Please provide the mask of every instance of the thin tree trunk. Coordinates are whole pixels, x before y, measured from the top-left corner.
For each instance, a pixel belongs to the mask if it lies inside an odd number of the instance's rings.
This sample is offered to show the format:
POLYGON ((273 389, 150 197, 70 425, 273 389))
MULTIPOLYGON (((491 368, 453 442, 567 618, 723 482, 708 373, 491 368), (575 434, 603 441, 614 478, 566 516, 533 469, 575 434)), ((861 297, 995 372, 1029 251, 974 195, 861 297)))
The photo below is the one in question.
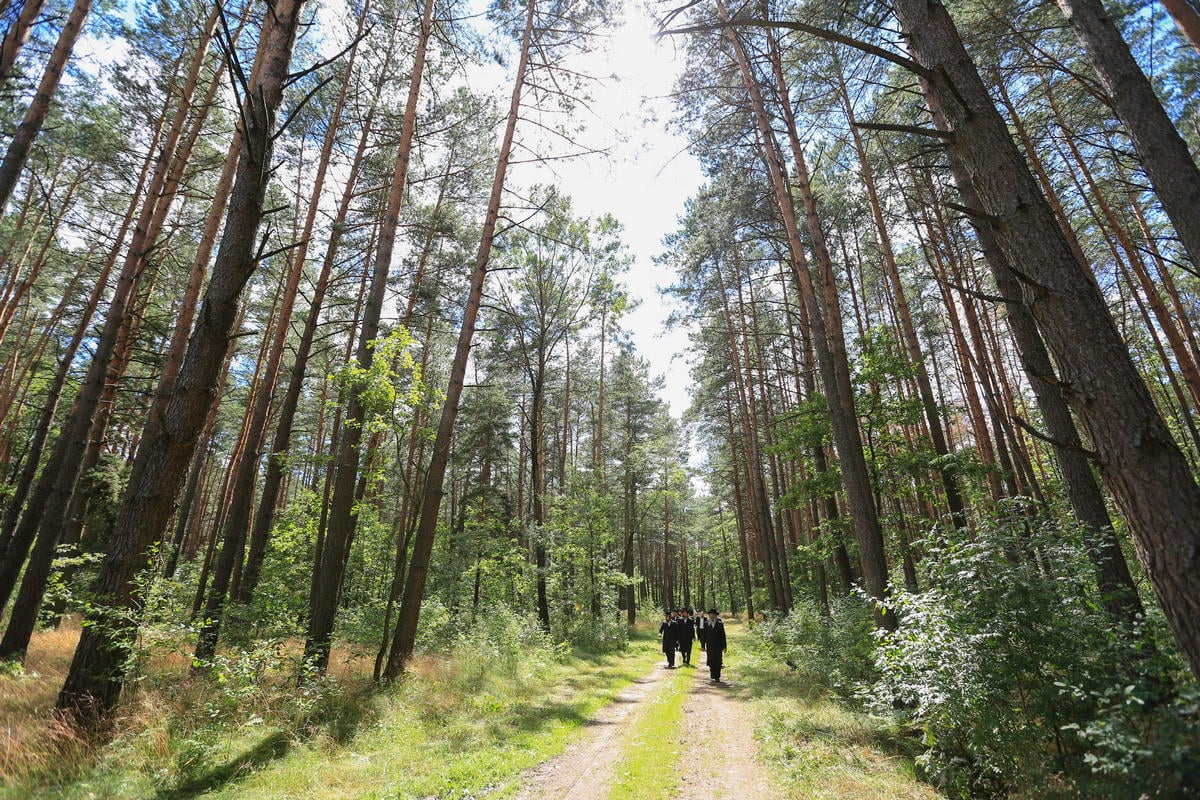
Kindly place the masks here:
POLYGON ((414 537, 413 550, 403 599, 384 677, 390 680, 398 676, 412 655, 416 631, 443 492, 443 485, 457 413, 500 209, 501 200, 526 77, 529 67, 537 0, 528 0, 522 43, 507 120, 469 290, 444 402, 433 445, 433 450, 422 493, 420 522, 414 537))
POLYGON ((45 5, 45 0, 25 0, 19 16, 5 33, 0 48, 0 87, 6 82, 12 74, 15 63, 22 49, 31 35, 33 26, 45 5))
MULTIPOLYGON (((361 387, 352 387, 342 427, 337 459, 337 469, 327 530, 319 568, 313 573, 312 603, 305 649, 305 661, 322 673, 327 667, 338 597, 355 525, 353 507, 358 471, 363 420, 365 415, 361 387)), ((433 31, 435 0, 425 0, 416 47, 388 201, 378 240, 370 289, 367 298, 360 332, 357 360, 360 369, 369 371, 374 355, 373 344, 378 335, 381 312, 399 223, 399 214, 406 189, 420 93, 428 43, 433 31)))
MULTIPOLYGON (((935 453, 943 458, 950 454, 942 424, 941 416, 930 381, 921 345, 912 318, 911 311, 897 264, 869 160, 857 125, 852 105, 839 62, 838 67, 839 91, 860 165, 860 172, 879 238, 885 268, 892 288, 902 336, 924 411, 929 434, 935 453)), ((966 523, 964 505, 951 467, 942 467, 939 472, 954 527, 963 527, 966 523)), ((783 85, 781 74, 779 80, 782 91, 783 85)), ((787 102, 786 93, 782 101, 787 102)))
MULTIPOLYGON (((273 331, 262 374, 249 416, 245 449, 234 478, 230 509, 224 524, 224 542, 207 600, 204 616, 205 622, 199 634, 195 651, 195 663, 207 663, 215 654, 227 594, 237 564, 241 562, 251 521, 255 486, 259 475, 260 452, 266 433, 271 406, 287 343, 295 301, 304 272, 309 243, 312 237, 334 145, 336 141, 342 113, 353 75, 358 49, 367 15, 363 13, 349 54, 341 87, 330 116, 318 161, 306 217, 296 250, 292 253, 286 282, 279 296, 282 304, 275 317, 273 331)), ((254 557, 261 560, 261 551, 254 557)))
MULTIPOLYGON (((807 167, 794 123, 787 126, 799 190, 804 202, 806 218, 818 269, 817 278, 811 274, 801 240, 790 188, 765 104, 736 30, 730 26, 724 30, 730 42, 752 105, 764 151, 764 160, 786 231, 792 266, 802 296, 809 307, 810 319, 819 332, 815 339, 818 361, 827 394, 833 433, 857 539, 867 592, 877 601, 882 601, 888 596, 888 575, 885 549, 856 417, 835 278, 809 182, 807 167)), ((877 605, 875 611, 877 625, 888 630, 896 629, 895 615, 886 612, 882 605, 877 605)), ((718 10, 727 19, 724 3, 718 0, 718 10)))
POLYGON ((1101 0, 1056 0, 1083 46, 1089 61, 1107 92, 1109 102, 1123 124, 1156 193, 1194 265, 1200 266, 1200 171, 1184 140, 1167 115, 1150 82, 1134 58, 1121 34, 1101 0))
POLYGON ((75 0, 74 6, 57 40, 33 99, 21 123, 10 141, 0 168, 0 216, 7 206, 37 136, 44 122, 68 61, 91 8, 91 0, 75 0))

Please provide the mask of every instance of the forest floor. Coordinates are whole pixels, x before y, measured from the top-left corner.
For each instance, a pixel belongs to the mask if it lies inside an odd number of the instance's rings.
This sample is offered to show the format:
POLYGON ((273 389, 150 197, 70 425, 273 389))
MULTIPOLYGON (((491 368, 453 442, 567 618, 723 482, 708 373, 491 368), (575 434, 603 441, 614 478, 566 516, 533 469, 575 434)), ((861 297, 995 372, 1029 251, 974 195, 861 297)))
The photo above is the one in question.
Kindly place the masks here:
MULTIPOLYGON (((370 689, 368 660, 343 660, 345 693, 334 724, 289 724, 286 717, 244 704, 229 711, 229 690, 187 676, 185 664, 162 663, 161 692, 142 690, 129 705, 120 737, 100 748, 75 752, 67 763, 21 775, 11 758, 35 741, 27 734, 53 701, 75 630, 43 633, 56 652, 32 659, 42 674, 0 678, 0 763, 0 797, 91 798, 385 798, 399 800, 565 799, 654 800, 680 796, 750 800, 837 798, 844 800, 923 800, 940 796, 913 776, 911 745, 756 653, 746 626, 730 622, 724 686, 710 686, 703 652, 693 650, 693 666, 667 670, 652 633, 639 628, 625 653, 571 657, 561 661, 501 663, 483 652, 421 657, 409 679, 383 691, 370 689)), ((277 698, 296 693, 280 685, 277 698)))
POLYGON ((731 685, 711 685, 703 653, 696 647, 692 666, 681 666, 673 673, 661 665, 640 679, 613 702, 586 722, 586 733, 559 755, 526 774, 527 786, 517 796, 518 800, 590 800, 599 796, 609 798, 675 796, 676 790, 699 797, 738 800, 781 800, 782 794, 772 789, 772 774, 759 755, 755 739, 755 725, 748 704, 730 692, 731 685))
MULTIPOLYGON (((852 800, 931 800, 942 795, 915 778, 906 749, 863 716, 849 710, 809 687, 799 687, 785 671, 756 657, 727 658, 720 685, 710 684, 705 654, 695 646, 692 665, 669 670, 662 661, 586 722, 584 733, 557 756, 526 772, 516 800, 653 800, 681 796, 737 800, 847 799, 852 800), (790 678, 792 691, 777 691, 790 678)), ((739 624, 728 625, 732 649, 749 654, 751 635, 739 624)))

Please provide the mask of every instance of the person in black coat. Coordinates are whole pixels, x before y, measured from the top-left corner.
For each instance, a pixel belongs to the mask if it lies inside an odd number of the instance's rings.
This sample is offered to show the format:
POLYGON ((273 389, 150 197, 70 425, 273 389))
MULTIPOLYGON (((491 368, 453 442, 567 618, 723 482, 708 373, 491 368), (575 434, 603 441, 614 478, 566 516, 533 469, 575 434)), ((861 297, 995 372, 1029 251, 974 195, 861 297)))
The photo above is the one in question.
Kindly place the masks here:
POLYGON ((691 609, 684 609, 678 621, 679 622, 678 637, 679 649, 682 655, 682 665, 690 665, 690 661, 694 635, 694 628, 691 613, 691 609))
POLYGON ((667 668, 674 668, 674 657, 677 644, 677 626, 670 612, 664 613, 664 619, 660 625, 659 633, 662 637, 662 648, 667 660, 667 668))
POLYGON ((696 615, 695 622, 696 637, 699 642, 701 651, 704 651, 706 647, 706 640, 709 626, 705 614, 702 609, 701 612, 696 615))
POLYGON ((710 673, 711 683, 720 684, 720 679, 724 654, 727 649, 727 642, 723 623, 716 609, 709 609, 708 614, 706 644, 707 662, 710 673))

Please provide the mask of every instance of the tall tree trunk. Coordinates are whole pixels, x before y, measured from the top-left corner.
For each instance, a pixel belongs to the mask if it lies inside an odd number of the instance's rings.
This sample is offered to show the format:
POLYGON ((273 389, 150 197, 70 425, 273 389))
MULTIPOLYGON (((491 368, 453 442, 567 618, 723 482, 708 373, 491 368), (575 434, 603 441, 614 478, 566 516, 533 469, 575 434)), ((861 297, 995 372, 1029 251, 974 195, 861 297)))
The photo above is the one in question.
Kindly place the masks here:
POLYGON ((254 516, 245 568, 237 594, 237 602, 250 603, 257 586, 283 482, 287 458, 290 450, 294 422, 326 296, 340 249, 347 219, 355 193, 359 173, 366 154, 370 131, 376 108, 374 100, 362 124, 361 134, 332 226, 323 261, 313 291, 304 325, 289 374, 289 379, 281 405, 261 487, 258 508, 254 516))
MULTIPOLYGON (((819 333, 815 337, 818 362, 829 401, 830 420, 857 539, 867 592, 878 602, 888 596, 888 571, 883 539, 857 421, 835 278, 808 177, 808 169, 794 124, 787 125, 799 192, 804 202, 806 219, 818 270, 816 278, 810 272, 800 235, 789 184, 767 110, 750 64, 735 28, 729 27, 724 30, 729 40, 754 112, 764 153, 764 160, 785 227, 792 265, 802 298, 809 307, 810 320, 819 333)), ((877 625, 888 630, 896 629, 895 617, 878 604, 875 611, 877 625)), ((718 11, 727 19, 724 3, 718 0, 718 11)))
POLYGON ((146 565, 148 550, 161 536, 172 514, 175 498, 194 451, 198 434, 216 397, 214 387, 238 312, 242 293, 257 264, 255 247, 271 172, 276 113, 281 105, 302 4, 293 0, 277 0, 264 19, 259 48, 263 68, 250 84, 243 107, 244 138, 226 224, 206 296, 160 430, 154 436, 145 438, 133 464, 130 481, 120 505, 109 549, 92 589, 100 606, 110 610, 101 621, 92 614, 83 632, 56 707, 74 723, 87 726, 106 722, 119 697, 123 680, 121 666, 133 642, 141 599, 136 592, 135 577, 146 565))
POLYGON ((414 538, 412 555, 402 602, 384 676, 390 680, 398 676, 412 655, 419 613, 424 591, 442 497, 444 480, 456 418, 496 229, 507 170, 530 60, 537 0, 527 0, 526 16, 521 49, 505 128, 479 246, 472 273, 457 345, 451 366, 446 394, 422 493, 420 521, 414 538))
POLYGON ((1180 646, 1194 673, 1200 676, 1200 533, 1194 523, 1200 516, 1200 490, 1183 455, 1169 433, 1110 316, 1104 298, 1076 260, 984 86, 945 8, 936 0, 892 0, 908 36, 910 50, 926 72, 929 99, 942 115, 949 133, 948 150, 961 160, 962 176, 977 194, 979 224, 988 225, 1022 287, 1022 301, 1029 309, 1059 367, 1058 386, 1075 410, 1095 451, 1101 474, 1133 530, 1137 549, 1180 646))
POLYGON ((17 18, 5 33, 0 48, 0 86, 7 82, 12 73, 19 54, 31 35, 33 26, 45 5, 45 0, 25 0, 20 13, 17 18))
MULTIPOLYGON (((116 391, 109 381, 113 360, 130 345, 132 336, 129 304, 137 301, 138 288, 149 262, 148 255, 156 243, 174 195, 173 186, 181 176, 187 153, 176 152, 204 60, 203 56, 208 40, 207 35, 193 56, 191 70, 159 152, 117 284, 86 375, 59 438, 14 538, 31 538, 33 529, 37 532, 22 584, 19 616, 15 610, 1 648, 9 657, 23 653, 36 623, 36 616, 51 568, 55 549, 63 538, 73 494, 88 450, 97 410, 109 391, 116 391)), ((207 31, 215 24, 215 16, 210 16, 207 31)))
POLYGON ((206 603, 203 626, 199 634, 195 651, 195 662, 209 662, 215 654, 227 593, 237 564, 241 562, 251 522, 255 485, 259 476, 260 451, 264 442, 271 407, 291 327, 292 313, 305 267, 309 243, 313 234, 327 173, 340 125, 342 113, 352 80, 358 49, 366 19, 364 12, 360 17, 357 31, 345 68, 345 74, 327 126, 316 168, 310 200, 298 245, 291 255, 287 279, 280 294, 281 304, 276 317, 263 372, 250 414, 245 450, 233 480, 233 492, 224 526, 224 541, 206 603))
MULTIPOLYGON (((885 269, 891 285, 903 340, 914 375, 925 416, 932 445, 936 454, 942 457, 951 455, 942 424, 941 413, 936 402, 916 328, 913 322, 911 310, 895 258, 890 235, 883 214, 871 166, 856 121, 852 103, 838 62, 838 89, 860 165, 860 171, 879 239, 885 269)), ((963 527, 966 523, 964 505, 951 467, 942 467, 939 472, 954 527, 963 527)), ((781 74, 778 78, 782 92, 784 88, 781 74)), ((786 92, 782 102, 788 102, 786 92)))
MULTIPOLYGON (((319 567, 313 574, 312 603, 305 649, 305 661, 321 672, 327 667, 338 597, 356 521, 353 510, 359 463, 362 426, 365 414, 361 388, 355 386, 351 391, 342 427, 329 521, 319 567)), ((416 47, 389 196, 376 250, 371 285, 367 298, 360 332, 357 359, 359 368, 369 371, 374 355, 373 344, 378 335, 383 302, 398 228, 401 205, 405 194, 427 48, 434 24, 434 0, 425 0, 416 47)))
POLYGON ((8 145, 3 161, 0 165, 0 216, 7 206, 37 136, 44 122, 68 61, 91 8, 92 0, 75 0, 74 5, 55 45, 29 108, 8 145))
POLYGON ((1127 132, 1156 193, 1194 265, 1200 266, 1200 170, 1189 152, 1186 143, 1165 112, 1148 79, 1137 63, 1101 0, 1056 0, 1080 41, 1094 70, 1107 91, 1108 99, 1127 132))

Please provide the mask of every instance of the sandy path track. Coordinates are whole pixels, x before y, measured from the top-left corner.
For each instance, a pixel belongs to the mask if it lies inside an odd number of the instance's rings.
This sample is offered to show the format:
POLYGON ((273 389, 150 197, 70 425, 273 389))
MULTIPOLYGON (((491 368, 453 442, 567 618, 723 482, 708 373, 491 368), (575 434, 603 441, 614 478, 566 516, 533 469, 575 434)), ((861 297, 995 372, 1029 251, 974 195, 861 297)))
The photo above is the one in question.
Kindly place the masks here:
MULTIPOLYGON (((773 789, 770 773, 758 757, 757 743, 754 737, 754 720, 747 702, 741 697, 731 694, 727 686, 711 685, 702 652, 697 651, 693 656, 700 656, 694 683, 684 706, 685 730, 681 747, 685 764, 680 771, 680 796, 733 800, 774 800, 781 796, 773 789)), ((725 674, 722 678, 736 677, 725 674)))
MULTIPOLYGON (((702 651, 693 652, 695 666, 682 668, 695 673, 684 707, 684 720, 678 745, 670 747, 681 759, 673 766, 679 776, 675 790, 664 784, 663 797, 685 796, 720 800, 777 800, 767 768, 758 760, 753 718, 745 699, 730 693, 728 686, 710 686, 702 651)), ((525 773, 525 786, 517 796, 518 800, 598 800, 607 797, 620 770, 629 732, 641 713, 652 705, 672 673, 659 665, 622 692, 615 702, 600 710, 587 722, 584 734, 561 754, 525 773)))
POLYGON ((601 709, 586 722, 583 736, 568 746, 563 753, 535 767, 524 775, 526 786, 517 796, 517 800, 596 800, 607 796, 624 748, 625 735, 639 714, 651 705, 665 683, 663 679, 672 673, 659 666, 655 668, 621 692, 613 703, 601 709))

